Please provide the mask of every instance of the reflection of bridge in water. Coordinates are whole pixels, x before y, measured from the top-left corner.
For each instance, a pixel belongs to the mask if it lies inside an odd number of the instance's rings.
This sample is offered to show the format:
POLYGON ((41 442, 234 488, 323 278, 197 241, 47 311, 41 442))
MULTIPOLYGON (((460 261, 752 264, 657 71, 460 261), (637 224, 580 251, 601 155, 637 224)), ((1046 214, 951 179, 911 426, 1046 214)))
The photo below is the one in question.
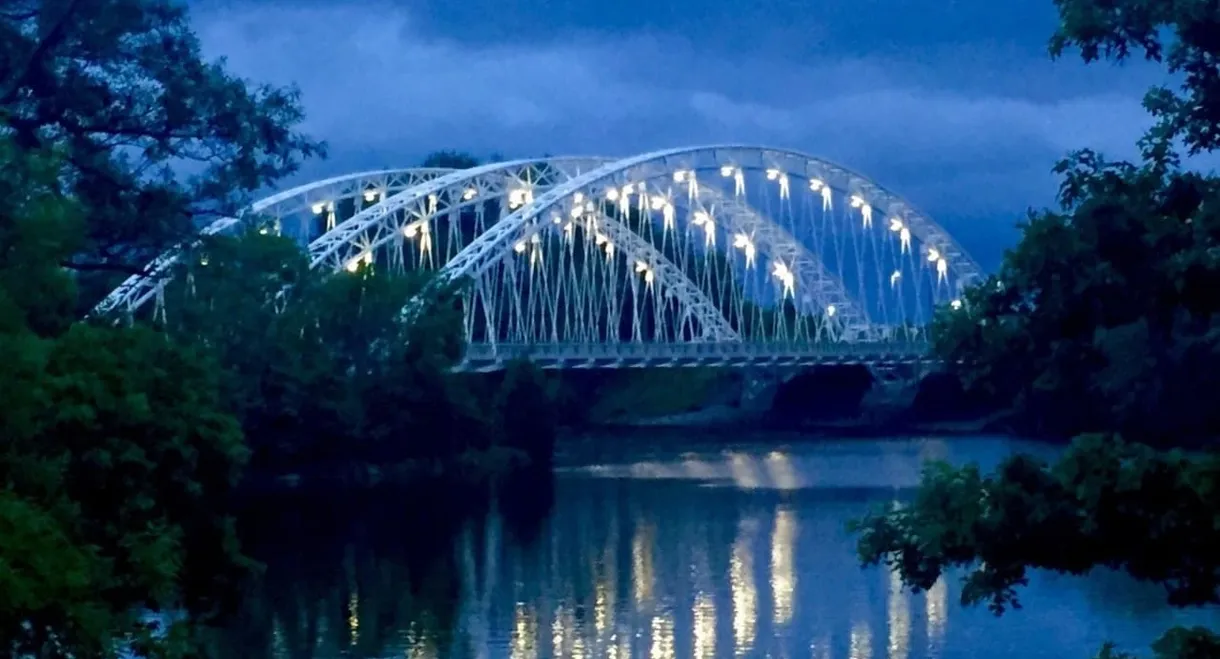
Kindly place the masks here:
MULTIPOLYGON (((1058 449, 1003 439, 819 441, 780 449, 759 444, 722 452, 724 439, 637 442, 617 434, 612 441, 591 440, 564 453, 577 467, 558 472, 553 510, 540 520, 511 496, 479 518, 458 522, 440 500, 419 507, 414 496, 398 501, 379 493, 355 509, 311 505, 258 518, 268 565, 266 591, 241 612, 222 657, 370 657, 540 659, 551 657, 807 657, 843 659, 1025 659, 1032 656, 1090 656, 1104 641, 1115 641, 1123 651, 1138 651, 1173 625, 1214 624, 1214 611, 1182 612, 1165 607, 1163 589, 1116 575, 1079 578, 1034 573, 1020 597, 1026 608, 997 619, 984 609, 967 610, 956 604, 958 572, 921 595, 901 591, 887 571, 859 568, 844 521, 907 496, 923 460, 971 461, 987 472, 1015 449, 1051 457, 1058 449), (334 518, 315 527, 318 516, 334 518)), ((784 441, 771 434, 758 442, 784 441)))
MULTIPOLYGON (((501 368, 507 355, 541 359, 549 368, 725 365, 911 362, 927 351, 924 331, 937 304, 959 307, 962 288, 981 279, 980 267, 942 227, 901 198, 857 174, 820 158, 782 149, 731 145, 669 149, 625 158, 549 157, 495 163, 464 170, 416 168, 359 173, 310 183, 256 202, 237 217, 221 219, 203 230, 205 234, 231 233, 244 227, 293 237, 308 251, 311 267, 328 271, 433 272, 435 290, 460 281, 464 336, 472 352, 467 367, 482 370, 501 368)), ((149 276, 132 277, 99 303, 96 314, 164 314, 164 285, 176 274, 207 266, 206 254, 196 245, 162 255, 148 266, 149 276)), ((409 319, 423 311, 422 297, 403 309, 409 319)))
MULTIPOLYGON (((505 656, 517 659, 556 657, 656 657, 797 656, 900 659, 937 656, 944 641, 949 593, 944 581, 920 596, 904 592, 887 571, 859 570, 842 520, 863 511, 858 488, 865 483, 834 482, 834 459, 810 473, 810 464, 795 464, 785 452, 761 454, 734 452, 718 456, 697 456, 580 470, 580 487, 566 490, 562 474, 557 506, 549 532, 533 551, 503 545, 503 532, 495 515, 482 530, 469 529, 461 550, 465 565, 464 648, 453 648, 453 656, 505 656)), ((918 469, 899 464, 899 480, 914 482, 918 469)))

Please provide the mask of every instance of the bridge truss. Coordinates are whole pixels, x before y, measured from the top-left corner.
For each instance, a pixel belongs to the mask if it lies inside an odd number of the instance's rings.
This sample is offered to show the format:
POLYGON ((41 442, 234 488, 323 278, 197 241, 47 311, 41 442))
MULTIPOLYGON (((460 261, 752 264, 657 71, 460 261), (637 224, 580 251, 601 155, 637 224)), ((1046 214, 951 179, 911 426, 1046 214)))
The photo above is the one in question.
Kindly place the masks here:
MULTIPOLYGON (((224 218, 203 230, 209 235, 248 225, 294 237, 307 249, 312 267, 328 270, 435 271, 431 286, 440 288, 461 280, 468 357, 462 368, 493 371, 510 358, 531 358, 547 368, 597 367, 908 362, 923 359, 926 327, 936 304, 956 304, 962 288, 982 277, 979 266, 944 229, 902 199, 859 175, 821 159, 788 150, 732 145, 664 150, 627 158, 561 157, 507 161, 463 170, 411 169, 366 172, 303 185, 257 202, 237 218, 224 218)), ((146 277, 133 277, 101 301, 94 313, 133 314, 146 307, 163 309, 160 291, 189 246, 154 260, 146 277)), ((408 318, 427 309, 418 299, 402 311, 408 318)))

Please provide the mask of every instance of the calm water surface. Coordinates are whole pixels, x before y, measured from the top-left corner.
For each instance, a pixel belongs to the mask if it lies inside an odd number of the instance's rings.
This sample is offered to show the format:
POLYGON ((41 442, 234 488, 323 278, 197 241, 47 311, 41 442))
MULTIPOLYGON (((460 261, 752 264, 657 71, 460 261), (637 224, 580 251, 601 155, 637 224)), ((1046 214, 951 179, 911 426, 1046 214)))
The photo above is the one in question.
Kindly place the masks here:
POLYGON ((1168 610, 1160 591, 1109 572, 1079 579, 1038 573, 1021 593, 1024 608, 999 617, 958 604, 960 574, 953 574, 922 595, 905 594, 886 570, 858 568, 845 522, 871 508, 907 498, 924 460, 975 461, 986 467, 1017 450, 1051 455, 1054 449, 999 438, 826 441, 771 435, 733 441, 677 435, 590 437, 563 448, 552 489, 538 479, 516 485, 513 492, 456 510, 449 496, 436 492, 385 496, 374 502, 317 501, 302 510, 265 509, 253 514, 249 545, 269 567, 224 641, 225 656, 276 657, 695 657, 794 657, 870 659, 1089 657, 1106 639, 1139 651, 1171 624, 1215 623, 1214 612, 1168 610))

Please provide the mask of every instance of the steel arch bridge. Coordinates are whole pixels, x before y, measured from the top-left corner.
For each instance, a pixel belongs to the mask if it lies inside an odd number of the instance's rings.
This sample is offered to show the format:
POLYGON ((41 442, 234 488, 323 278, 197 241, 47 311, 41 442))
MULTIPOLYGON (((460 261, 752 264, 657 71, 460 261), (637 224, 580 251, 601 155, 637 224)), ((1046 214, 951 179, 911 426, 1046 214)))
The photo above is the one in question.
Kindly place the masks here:
MULTIPOLYGON (((461 170, 414 168, 359 173, 306 184, 256 202, 237 217, 218 220, 200 233, 217 234, 252 225, 295 238, 308 252, 312 268, 336 271, 371 267, 395 273, 417 270, 435 271, 429 287, 439 289, 460 281, 467 353, 460 370, 497 370, 511 359, 528 358, 545 368, 582 368, 715 365, 730 366, 862 363, 876 366, 926 360, 925 329, 937 304, 957 305, 962 288, 981 279, 981 268, 943 228, 901 198, 856 173, 822 159, 789 150, 753 146, 723 145, 668 149, 626 158, 550 157, 499 162, 461 170)), ((162 294, 176 263, 191 252, 186 245, 149 263, 147 275, 130 278, 97 305, 94 314, 164 313, 162 294)), ((407 321, 426 310, 427 289, 402 311, 407 321)))

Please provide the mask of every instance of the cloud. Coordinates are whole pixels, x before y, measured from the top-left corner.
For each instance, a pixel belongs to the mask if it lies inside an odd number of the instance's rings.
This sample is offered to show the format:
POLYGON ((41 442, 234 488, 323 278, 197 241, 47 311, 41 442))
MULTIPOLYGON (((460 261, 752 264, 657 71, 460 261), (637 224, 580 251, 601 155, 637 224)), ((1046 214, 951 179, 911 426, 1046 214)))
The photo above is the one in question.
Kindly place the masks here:
POLYGON ((819 57, 805 63, 704 51, 680 35, 579 34, 540 40, 471 42, 425 32, 402 7, 368 5, 238 4, 196 14, 196 23, 208 54, 227 56, 232 70, 256 80, 300 85, 308 113, 307 130, 331 142, 332 161, 316 167, 331 171, 416 162, 427 151, 446 148, 513 155, 573 153, 619 155, 689 143, 756 142, 801 149, 845 164, 902 193, 933 213, 975 213, 1017 218, 1027 206, 1050 202, 1056 185, 1048 170, 1068 150, 1088 146, 1118 157, 1131 157, 1136 138, 1148 122, 1133 86, 1073 85, 1081 66, 1015 58, 999 62, 941 50, 937 58, 819 57), (974 88, 961 81, 990 80, 974 88))

